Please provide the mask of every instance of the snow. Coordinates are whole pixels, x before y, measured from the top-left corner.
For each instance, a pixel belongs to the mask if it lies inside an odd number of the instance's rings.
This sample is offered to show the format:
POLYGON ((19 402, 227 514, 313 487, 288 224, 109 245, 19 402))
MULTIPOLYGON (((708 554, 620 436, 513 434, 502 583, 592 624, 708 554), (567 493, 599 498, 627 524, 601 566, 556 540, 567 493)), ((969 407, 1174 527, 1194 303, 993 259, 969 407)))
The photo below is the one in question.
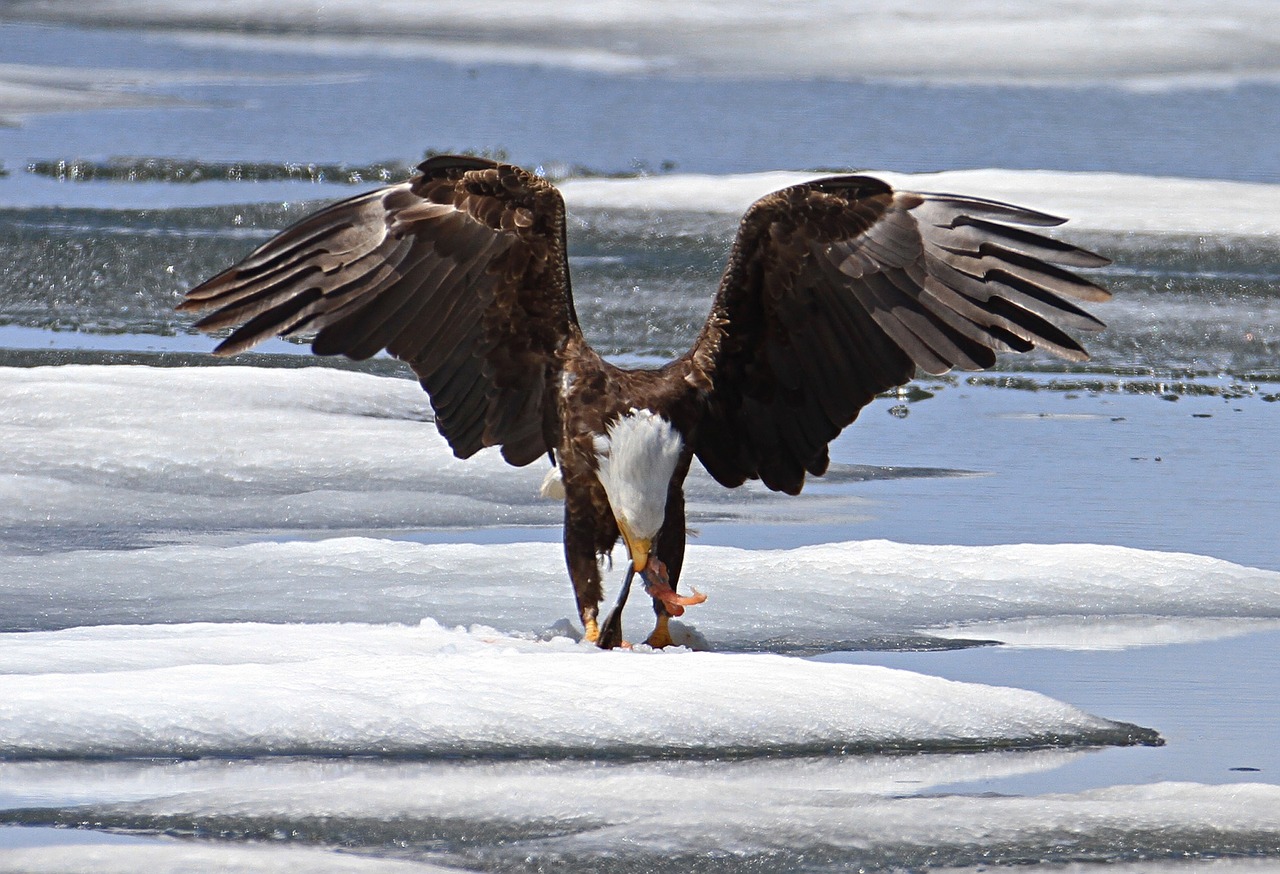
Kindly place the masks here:
POLYGON ((274 34, 301 34, 294 38, 218 34, 217 38, 244 46, 348 54, 418 54, 461 63, 500 60, 593 69, 608 73, 666 72, 703 75, 758 75, 903 80, 942 83, 1120 83, 1132 88, 1223 87, 1244 81, 1273 80, 1278 72, 1274 49, 1278 23, 1268 3, 1189 0, 1172 17, 1158 0, 1137 3, 1097 0, 1058 5, 1018 0, 982 5, 930 2, 842 0, 797 5, 723 0, 666 0, 650 3, 539 0, 515 5, 497 0, 459 4, 350 0, 295 0, 282 3, 120 0, 85 4, 71 0, 13 3, 9 14, 17 19, 123 25, 150 24, 201 31, 199 41, 215 38, 208 32, 247 29, 274 34))
MULTIPOLYGON (((1092 544, 1035 544, 992 546, 929 546, 877 541, 852 541, 791 549, 755 550, 691 544, 684 578, 709 595, 708 602, 683 617, 716 649, 761 647, 801 650, 880 636, 914 634, 1090 649, 1198 640, 1268 627, 1280 617, 1280 574, 1207 557, 1092 544)), ((350 621, 415 623, 427 616, 448 624, 486 623, 507 632, 539 635, 575 614, 559 542, 496 544, 427 544, 363 537, 309 541, 169 546, 129 550, 80 550, 31 555, 0 555, 0 576, 7 606, 6 628, 51 628, 93 623, 350 621)), ((639 634, 651 621, 647 602, 629 606, 627 627, 639 634)))
MULTIPOLYGON (((867 168, 849 171, 876 176, 899 188, 986 197, 1044 211, 1069 220, 1065 226, 1049 233, 1068 236, 1080 233, 1266 237, 1280 234, 1280 184, 1069 171, 989 169, 907 174, 867 168)), ((783 170, 761 173, 714 175, 676 173, 634 178, 570 178, 557 181, 571 216, 593 210, 642 212, 650 215, 671 212, 713 213, 735 221, 757 198, 779 189, 833 173, 783 170)), ((291 182, 242 184, 209 182, 197 186, 139 183, 110 187, 111 207, 242 204, 248 202, 299 202, 333 200, 353 194, 351 187, 291 182)), ((31 202, 53 195, 64 206, 102 206, 102 186, 90 183, 70 187, 49 181, 50 189, 31 202)), ((677 221, 663 223, 664 233, 676 235, 683 229, 677 221)), ((705 221, 689 228, 689 233, 706 233, 705 221)), ((149 341, 163 344, 165 337, 149 341)))
POLYGON ((84 71, 55 67, 0 63, 0 118, 11 125, 23 115, 51 111, 71 111, 108 108, 126 108, 173 104, 174 100, 122 90, 147 83, 142 76, 122 76, 102 69, 88 74, 84 71))
POLYGON ((888 797, 908 786, 922 793, 958 783, 1045 772, 1092 754, 1080 747, 985 752, 923 753, 904 756, 861 755, 730 759, 607 761, 494 759, 451 761, 394 760, 377 763, 337 759, 274 758, 258 760, 195 759, 182 761, 121 760, 86 762, 46 760, 0 762, 0 804, 8 808, 48 809, 99 806, 109 799, 123 805, 146 805, 156 812, 212 814, 223 806, 223 799, 253 799, 240 810, 250 814, 273 810, 300 817, 319 813, 343 817, 446 816, 451 810, 484 820, 531 821, 550 810, 566 821, 592 813, 593 797, 619 809, 623 816, 643 814, 648 797, 697 794, 701 799, 759 791, 781 797, 809 786, 818 792, 888 797), (528 789, 541 785, 539 802, 528 789), (628 780, 644 791, 625 791, 628 780), (602 781, 603 774, 627 778, 602 781), (501 785, 524 791, 496 791, 501 785), (385 790, 373 785, 386 780, 385 790))
POLYGON ((1261 785, 1210 787, 1188 784, 1155 784, 1148 786, 1123 786, 1075 794, 1002 799, 946 795, 813 805, 805 818, 789 819, 784 828, 778 830, 775 809, 748 793, 734 793, 737 804, 718 803, 708 818, 687 827, 659 816, 563 839, 560 852, 576 855, 602 851, 611 842, 624 837, 637 852, 670 853, 696 846, 699 839, 714 835, 717 850, 743 854, 787 846, 830 846, 836 851, 870 847, 879 855, 909 859, 941 848, 963 847, 977 857, 996 848, 1007 854, 1015 847, 1035 853, 1075 840, 1086 846, 1111 832, 1123 835, 1129 846, 1156 847, 1179 832, 1216 830, 1222 833, 1256 833, 1259 847, 1276 834, 1275 810, 1280 801, 1280 787, 1261 785))
POLYGON ((446 629, 427 619, 420 626, 207 624, 150 626, 103 626, 0 637, 0 757, 351 755, 372 752, 394 755, 610 755, 724 754, 742 750, 939 749, 1151 741, 1155 734, 1094 717, 1034 692, 961 683, 887 668, 826 664, 773 655, 726 655, 690 652, 608 652, 561 637, 540 641, 507 636, 486 628, 446 629))
MULTIPOLYGON (((252 76, 220 71, 164 71, 142 68, 120 69, 48 66, 32 64, 0 63, 0 119, 10 124, 23 117, 40 113, 154 107, 179 107, 191 105, 173 97, 145 93, 146 90, 184 85, 205 85, 228 82, 250 84, 279 81, 282 77, 252 76)), ((288 80, 299 84, 308 81, 307 77, 293 76, 288 80)), ((344 76, 327 76, 325 81, 340 81, 344 76)))
POLYGON ((110 505, 112 524, 218 527, 221 521, 237 526, 327 526, 353 518, 389 524, 459 525, 482 514, 468 496, 477 483, 490 479, 514 485, 510 498, 525 504, 496 510, 494 521, 546 521, 550 504, 534 505, 537 491, 522 484, 543 473, 532 467, 513 476, 495 452, 464 462, 456 460, 435 432, 427 397, 414 382, 335 372, 238 369, 225 375, 214 369, 150 370, 145 368, 75 367, 6 371, 0 380, 6 408, 0 426, 8 441, 0 490, 0 524, 17 527, 56 517, 65 525, 92 525, 110 505))
MULTIPOLYGON (((299 871, 327 874, 439 874, 459 870, 420 862, 370 858, 325 850, 264 845, 233 846, 204 844, 173 840, 120 845, 100 837, 96 842, 67 846, 61 845, 8 850, 0 856, 0 872, 68 874, 135 874, 140 871, 156 874, 188 874, 193 871, 216 871, 220 874, 288 874, 299 871)), ((57 836, 64 840, 65 831, 57 836)))
MULTIPOLYGON (((521 469, 509 468, 494 449, 458 461, 437 433, 427 397, 414 382, 327 369, 183 368, 69 366, 45 368, 0 368, 0 437, 6 449, 0 460, 0 527, 14 540, 45 544, 61 532, 76 532, 78 547, 91 547, 104 538, 113 546, 180 531, 288 530, 560 525, 562 507, 539 496, 539 486, 549 466, 540 462, 521 469)), ((822 503, 774 502, 762 487, 732 495, 704 478, 690 505, 695 518, 712 510, 720 517, 730 501, 739 505, 729 516, 751 513, 757 518, 798 518, 822 503)), ((851 501, 829 501, 831 518, 849 517, 851 501)))
MULTIPOLYGON (((1003 200, 1069 219, 1068 231, 1205 235, 1266 235, 1280 233, 1280 185, 1257 183, 1153 177, 1108 173, 991 169, 909 174, 861 169, 901 189, 944 192, 1003 200)), ((682 210, 740 215, 757 198, 784 187, 830 174, 781 172, 729 175, 672 174, 636 179, 575 179, 559 184, 569 209, 682 210)))

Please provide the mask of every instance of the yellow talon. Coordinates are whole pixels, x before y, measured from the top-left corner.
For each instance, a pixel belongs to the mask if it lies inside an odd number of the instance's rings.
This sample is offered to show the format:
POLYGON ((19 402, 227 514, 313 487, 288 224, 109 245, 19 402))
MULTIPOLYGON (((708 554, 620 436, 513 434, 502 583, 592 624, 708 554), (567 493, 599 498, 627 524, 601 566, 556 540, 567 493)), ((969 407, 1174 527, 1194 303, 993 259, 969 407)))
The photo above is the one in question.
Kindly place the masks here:
POLYGON ((669 628, 669 616, 660 614, 657 618, 657 623, 654 630, 646 641, 648 645, 656 649, 671 646, 675 643, 671 636, 669 628))
POLYGON ((584 640, 590 643, 598 643, 600 632, 596 617, 591 617, 584 620, 584 640))

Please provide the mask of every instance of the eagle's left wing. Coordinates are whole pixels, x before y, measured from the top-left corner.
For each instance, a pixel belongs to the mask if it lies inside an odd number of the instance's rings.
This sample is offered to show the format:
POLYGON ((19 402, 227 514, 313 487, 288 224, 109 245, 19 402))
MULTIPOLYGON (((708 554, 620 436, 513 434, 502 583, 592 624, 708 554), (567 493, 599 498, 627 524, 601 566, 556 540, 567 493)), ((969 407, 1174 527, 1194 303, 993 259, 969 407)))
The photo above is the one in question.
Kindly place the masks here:
POLYGON ((1097 331, 1104 325, 1070 300, 1105 301, 1110 294, 1064 268, 1102 267, 1108 259, 1019 227, 1060 225, 1062 219, 998 202, 960 196, 899 191, 872 177, 843 175, 779 190, 758 200, 745 214, 710 316, 688 356, 693 381, 707 393, 708 410, 698 430, 695 451, 705 467, 721 483, 731 487, 758 476, 769 488, 796 494, 808 473, 820 475, 827 467, 827 445, 877 393, 908 382, 917 370, 939 375, 953 368, 976 370, 993 366, 998 352, 1044 349, 1072 361, 1086 360, 1087 353, 1067 331, 1097 331))

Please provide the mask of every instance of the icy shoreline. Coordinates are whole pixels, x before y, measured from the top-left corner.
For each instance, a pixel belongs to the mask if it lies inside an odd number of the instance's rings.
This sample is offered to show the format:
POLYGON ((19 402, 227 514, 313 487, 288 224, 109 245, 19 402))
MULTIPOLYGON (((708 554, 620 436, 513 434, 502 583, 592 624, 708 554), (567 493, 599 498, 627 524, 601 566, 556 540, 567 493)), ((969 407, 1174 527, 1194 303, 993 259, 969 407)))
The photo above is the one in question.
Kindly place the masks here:
POLYGON ((267 5, 241 0, 221 3, 120 0, 93 3, 46 1, 13 3, 6 13, 16 20, 173 29, 191 43, 325 54, 415 56, 465 63, 502 62, 545 65, 623 75, 655 72, 707 76, 816 76, 930 83, 1073 84, 1118 83, 1137 90, 1177 87, 1219 88, 1245 81, 1273 81, 1279 74, 1274 55, 1275 18, 1263 4, 1201 0, 1180 4, 1177 17, 1166 16, 1160 4, 1098 1, 1056 7, 1022 0, 981 8, 940 3, 869 3, 847 0, 798 7, 710 0, 642 4, 538 1, 515 6, 495 0, 459 5, 343 0, 320 3, 303 0, 267 5))

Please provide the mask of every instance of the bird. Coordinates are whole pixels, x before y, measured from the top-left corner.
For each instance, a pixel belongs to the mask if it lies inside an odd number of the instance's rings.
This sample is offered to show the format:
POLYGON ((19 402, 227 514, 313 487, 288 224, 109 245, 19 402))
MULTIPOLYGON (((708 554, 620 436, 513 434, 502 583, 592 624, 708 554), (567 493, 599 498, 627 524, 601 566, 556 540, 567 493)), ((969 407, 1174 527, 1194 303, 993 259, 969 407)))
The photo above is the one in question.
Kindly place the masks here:
POLYGON ((1002 202, 963 195, 898 190, 872 175, 833 175, 779 189, 753 202, 741 220, 707 319, 687 353, 660 367, 626 368, 607 361, 588 344, 578 321, 571 289, 564 199, 550 180, 513 164, 470 155, 437 155, 419 164, 413 177, 325 206, 278 233, 237 263, 187 292, 178 310, 206 313, 192 327, 207 332, 230 331, 212 351, 231 356, 274 336, 310 336, 314 354, 364 359, 384 351, 409 365, 432 402, 437 429, 459 459, 496 446, 507 463, 520 467, 547 458, 564 491, 564 555, 585 639, 605 649, 626 645, 620 611, 636 573, 653 602, 655 627, 644 642, 657 649, 674 644, 669 620, 706 596, 678 593, 687 537, 683 484, 695 458, 718 483, 732 489, 752 479, 791 496, 829 467, 828 445, 878 394, 908 383, 915 375, 990 369, 998 354, 1039 349, 1076 363, 1089 357, 1072 332, 1099 332, 1105 325, 1078 304, 1108 301, 1110 292, 1073 271, 1107 266, 1109 259, 1039 232, 1066 219, 1002 202), (630 561, 617 606, 601 620, 602 567, 621 538, 630 561))

